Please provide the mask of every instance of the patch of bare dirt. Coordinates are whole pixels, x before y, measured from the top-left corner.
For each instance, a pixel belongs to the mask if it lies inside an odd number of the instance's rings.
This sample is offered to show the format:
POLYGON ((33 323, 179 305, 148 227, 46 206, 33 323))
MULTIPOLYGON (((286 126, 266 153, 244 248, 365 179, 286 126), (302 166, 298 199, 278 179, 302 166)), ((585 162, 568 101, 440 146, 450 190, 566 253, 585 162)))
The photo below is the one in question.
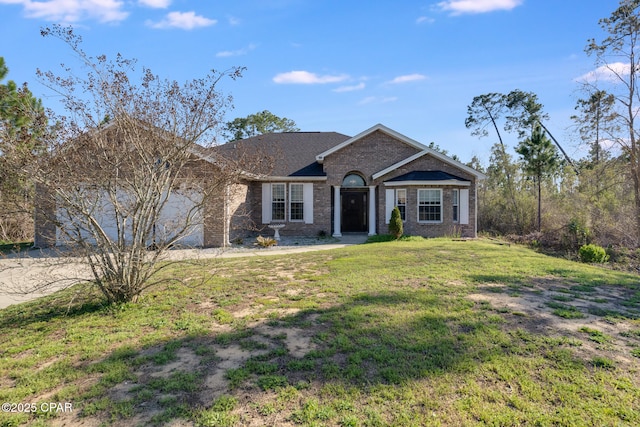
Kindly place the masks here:
POLYGON ((215 354, 218 360, 214 367, 209 372, 204 381, 204 389, 200 393, 200 399, 203 404, 207 405, 227 391, 228 387, 228 381, 225 377, 226 372, 231 369, 236 369, 242 366, 250 357, 266 352, 266 350, 249 352, 236 345, 231 345, 227 347, 217 349, 215 354))
POLYGON ((194 351, 189 348, 182 347, 177 350, 176 355, 176 360, 170 363, 155 368, 150 372, 148 373, 150 377, 161 377, 165 378, 178 371, 190 372, 196 369, 200 363, 200 357, 195 354, 194 351))
POLYGON ((290 355, 296 358, 303 358, 307 353, 316 348, 315 344, 312 341, 313 331, 306 329, 302 329, 290 327, 273 327, 266 325, 262 325, 256 328, 256 332, 273 339, 277 339, 282 338, 285 345, 290 355))
POLYGON ((575 354, 587 360, 599 356, 614 360, 618 366, 624 369, 640 369, 640 359, 631 355, 631 349, 640 347, 640 338, 627 332, 639 329, 640 306, 628 303, 630 297, 638 291, 621 287, 601 286, 590 288, 574 284, 562 283, 553 279, 540 279, 525 286, 514 287, 501 284, 487 284, 479 287, 478 292, 467 297, 480 304, 489 304, 491 308, 505 316, 508 328, 521 328, 534 333, 557 337, 566 337, 576 340, 575 354), (598 342, 591 337, 588 331, 598 331, 607 338, 598 342), (569 318, 559 315, 558 309, 569 311, 569 318), (570 318, 573 313, 577 318, 570 318))
MULTIPOLYGON (((199 339, 197 345, 208 349, 206 357, 193 350, 194 343, 178 348, 172 361, 165 364, 155 364, 152 357, 164 349, 162 345, 144 350, 139 356, 148 357, 149 361, 134 371, 136 381, 125 381, 111 388, 108 394, 111 401, 116 402, 130 401, 145 384, 155 379, 168 378, 178 372, 198 372, 203 380, 202 385, 194 395, 159 393, 134 407, 135 415, 113 425, 148 425, 154 416, 161 415, 164 410, 160 402, 168 398, 186 399, 196 406, 207 407, 219 397, 229 392, 229 381, 226 376, 228 371, 240 368, 251 358, 285 346, 290 357, 301 358, 316 347, 312 340, 315 328, 303 328, 283 326, 274 326, 268 323, 266 317, 252 323, 252 335, 246 339, 256 344, 246 346, 237 343, 226 345, 219 344, 212 339, 199 339)), ((80 417, 79 412, 58 417, 53 425, 60 426, 76 426, 91 427, 100 425, 105 421, 94 417, 80 417)), ((253 314, 253 310, 246 308, 232 313, 235 317, 242 317, 253 314)), ((298 309, 278 309, 279 315, 299 313, 298 309)), ((178 419, 169 424, 173 426, 189 425, 178 419)), ((304 319, 311 322, 316 322, 318 315, 311 315, 304 319)))

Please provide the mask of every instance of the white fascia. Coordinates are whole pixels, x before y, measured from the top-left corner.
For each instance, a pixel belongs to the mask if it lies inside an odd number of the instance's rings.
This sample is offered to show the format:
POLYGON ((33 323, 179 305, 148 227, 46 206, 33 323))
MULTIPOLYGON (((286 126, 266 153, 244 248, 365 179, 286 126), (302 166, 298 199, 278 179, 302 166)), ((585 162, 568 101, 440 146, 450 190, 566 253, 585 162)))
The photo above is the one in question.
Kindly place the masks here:
POLYGON ((469 186, 472 184, 468 181, 452 180, 435 180, 427 181, 423 180, 417 181, 405 181, 383 182, 384 186, 389 187, 417 186, 469 186))

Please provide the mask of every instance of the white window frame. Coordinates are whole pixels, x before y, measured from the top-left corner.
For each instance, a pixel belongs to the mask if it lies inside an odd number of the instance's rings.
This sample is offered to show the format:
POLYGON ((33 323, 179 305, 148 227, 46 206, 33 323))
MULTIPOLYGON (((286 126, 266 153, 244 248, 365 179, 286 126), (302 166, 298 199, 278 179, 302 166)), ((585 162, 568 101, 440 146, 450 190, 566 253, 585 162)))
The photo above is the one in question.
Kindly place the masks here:
POLYGON ((285 183, 271 183, 271 221, 278 222, 285 222, 287 217, 286 206, 287 208, 287 187, 285 183), (283 190, 283 200, 275 200, 274 196, 275 192, 274 190, 277 186, 281 186, 283 190), (276 218, 274 214, 275 213, 274 208, 276 203, 282 204, 282 218, 276 218))
POLYGON ((304 222, 305 218, 304 195, 304 183, 289 183, 289 222, 304 222), (300 210, 299 208, 300 218, 293 219, 293 215, 294 211, 293 206, 294 203, 300 204, 300 210), (294 200, 294 186, 299 188, 299 200, 294 200))
POLYGON ((404 223, 406 220, 407 198, 407 190, 405 189, 396 189, 395 192, 395 204, 399 209, 401 214, 401 218, 404 223), (404 203, 400 204, 400 192, 404 193, 404 203), (404 207, 404 211, 399 207, 404 207))
POLYGON ((460 222, 460 193, 458 189, 452 189, 452 206, 453 210, 452 215, 452 220, 455 224, 460 222))
POLYGON ((422 188, 417 190, 417 207, 416 205, 417 213, 417 222, 423 224, 438 224, 443 222, 443 202, 442 198, 443 192, 441 188, 422 188), (420 206, 439 206, 439 220, 420 220, 420 206), (421 199, 420 194, 422 192, 426 192, 428 191, 437 191, 439 195, 439 200, 437 205, 433 204, 421 204, 420 199, 421 199))

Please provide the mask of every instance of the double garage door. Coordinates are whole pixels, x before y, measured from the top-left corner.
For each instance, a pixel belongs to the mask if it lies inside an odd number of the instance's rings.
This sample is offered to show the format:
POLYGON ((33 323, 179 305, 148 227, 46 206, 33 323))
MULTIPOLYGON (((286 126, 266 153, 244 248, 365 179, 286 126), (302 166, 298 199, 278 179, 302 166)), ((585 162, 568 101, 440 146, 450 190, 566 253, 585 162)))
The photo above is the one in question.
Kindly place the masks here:
MULTIPOLYGON (((193 192, 174 192, 169 195, 155 224, 155 233, 151 233, 148 237, 148 245, 152 244, 155 238, 156 242, 167 241, 179 234, 184 234, 175 244, 179 246, 198 247, 203 246, 204 238, 204 230, 202 214, 198 208, 201 203, 201 197, 199 193, 193 192)), ((113 203, 106 196, 100 197, 93 195, 89 195, 84 202, 91 212, 91 215, 101 227, 106 235, 115 242, 118 238, 118 223, 113 203)), ((62 206, 57 209, 57 219, 61 225, 57 230, 56 235, 57 245, 64 245, 74 238, 69 239, 68 234, 79 235, 90 240, 91 233, 87 232, 88 227, 84 225, 88 216, 74 214, 74 209, 67 209, 62 206)), ((123 207, 118 210, 126 217, 127 213, 127 202, 126 197, 118 198, 123 207)), ((128 224, 125 228, 125 241, 130 233, 131 222, 128 218, 124 221, 120 219, 120 224, 128 224)))

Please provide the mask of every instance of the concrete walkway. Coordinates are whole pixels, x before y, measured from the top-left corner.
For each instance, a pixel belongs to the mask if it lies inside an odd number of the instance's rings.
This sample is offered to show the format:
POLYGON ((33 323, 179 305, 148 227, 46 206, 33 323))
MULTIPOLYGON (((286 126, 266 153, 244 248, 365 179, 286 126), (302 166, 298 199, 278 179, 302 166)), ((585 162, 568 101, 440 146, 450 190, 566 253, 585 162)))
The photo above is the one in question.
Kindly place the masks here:
MULTIPOLYGON (((85 265, 71 258, 57 256, 57 250, 38 250, 7 255, 0 258, 0 309, 19 303, 36 299, 77 282, 92 279, 91 273, 85 265)), ((180 260, 218 258, 233 258, 253 256, 271 256, 291 254, 340 248, 363 243, 367 240, 367 236, 362 234, 343 235, 337 239, 332 239, 331 243, 320 243, 306 244, 310 240, 283 239, 282 245, 267 248, 247 247, 224 249, 219 248, 203 249, 184 249, 172 250, 167 253, 167 260, 180 260)))

